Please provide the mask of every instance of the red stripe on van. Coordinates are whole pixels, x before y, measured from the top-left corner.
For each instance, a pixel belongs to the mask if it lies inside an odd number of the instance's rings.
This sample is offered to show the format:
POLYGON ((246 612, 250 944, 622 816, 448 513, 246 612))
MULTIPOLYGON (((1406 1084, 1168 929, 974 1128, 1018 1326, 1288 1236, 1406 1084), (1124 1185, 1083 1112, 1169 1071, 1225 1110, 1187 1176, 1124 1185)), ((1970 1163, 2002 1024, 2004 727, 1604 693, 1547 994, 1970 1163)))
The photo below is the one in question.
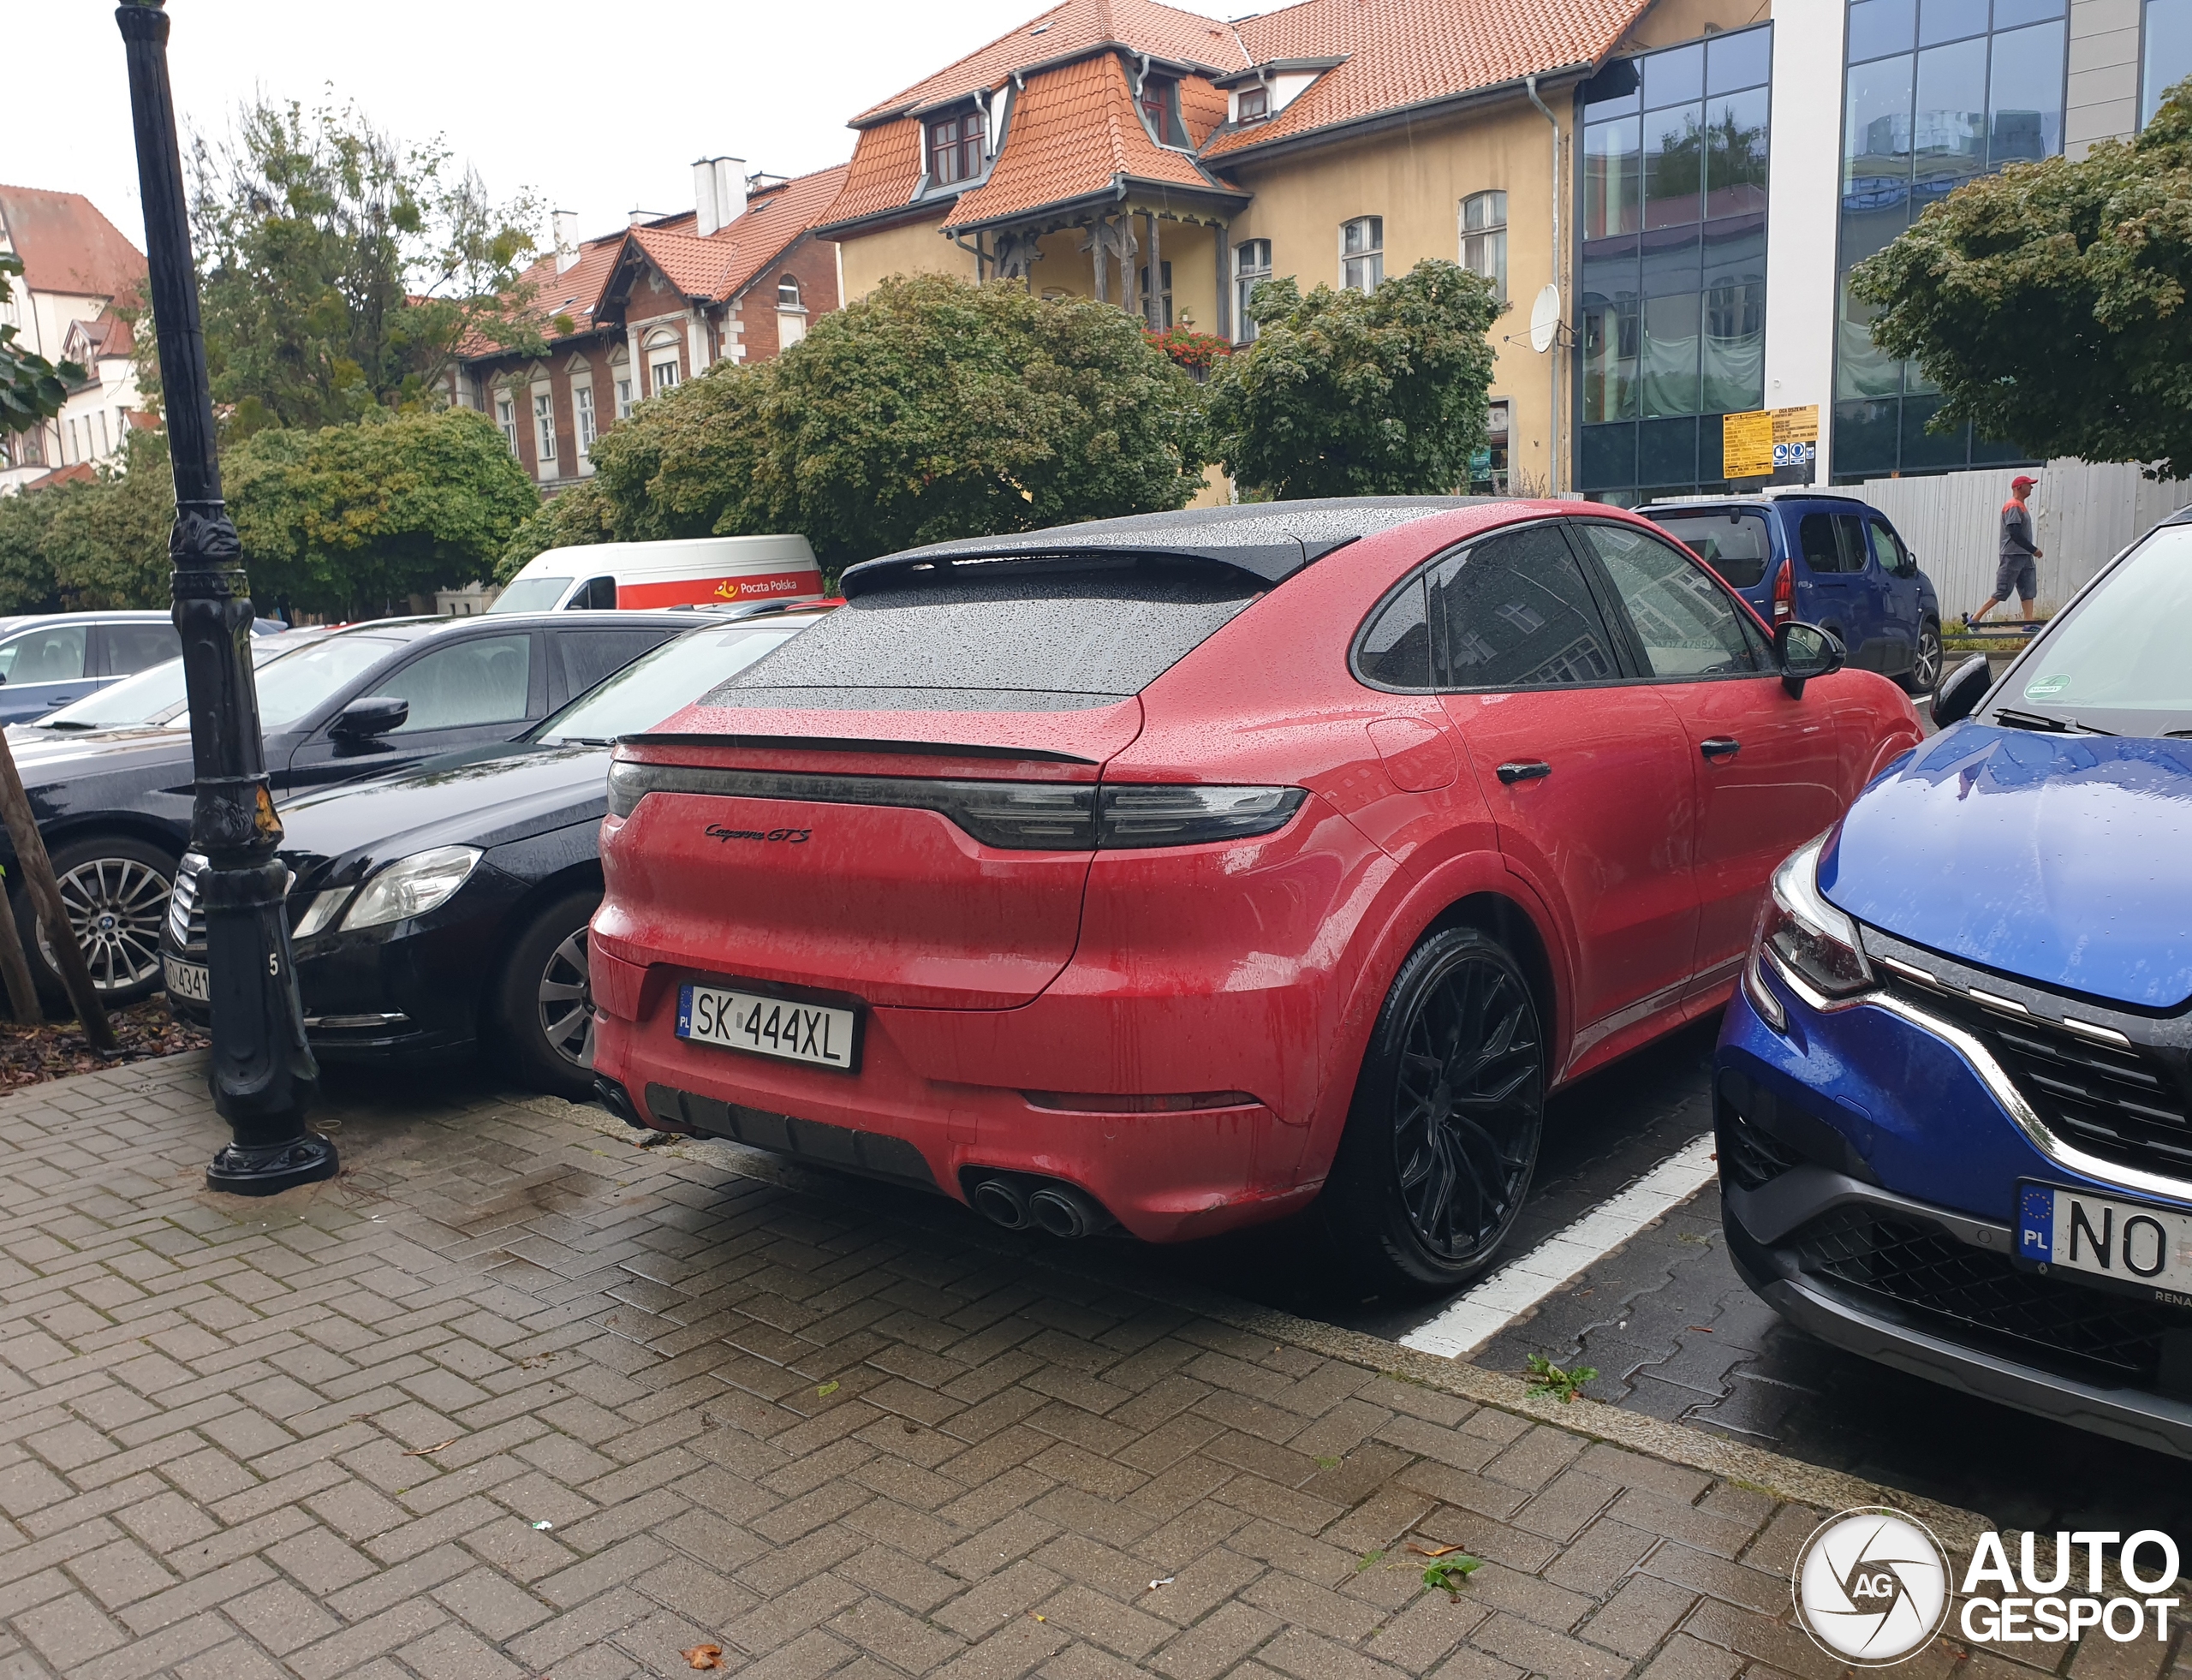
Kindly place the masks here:
POLYGON ((622 610, 670 607, 691 604, 793 599, 821 595, 821 577, 818 569, 811 569, 758 575, 728 575, 618 584, 616 605, 622 610))

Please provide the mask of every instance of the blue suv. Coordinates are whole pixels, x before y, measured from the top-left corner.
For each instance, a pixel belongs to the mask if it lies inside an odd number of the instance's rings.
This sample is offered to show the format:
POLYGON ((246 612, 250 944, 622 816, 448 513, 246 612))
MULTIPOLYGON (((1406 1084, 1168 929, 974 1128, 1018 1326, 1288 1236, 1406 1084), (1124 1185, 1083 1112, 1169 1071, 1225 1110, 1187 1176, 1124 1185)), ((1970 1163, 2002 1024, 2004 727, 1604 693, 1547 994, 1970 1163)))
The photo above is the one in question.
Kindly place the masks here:
POLYGON ((1859 499, 1808 489, 1752 496, 1689 498, 1651 503, 1639 509, 1691 549, 1747 598, 1770 626, 1792 620, 1818 624, 1834 632, 1847 647, 1849 664, 1896 678, 1912 694, 1931 694, 1941 676, 1940 611, 1935 591, 1887 517, 1859 499))
POLYGON ((1747 1283, 1781 1314, 1831 1343, 1965 1391, 2176 1454, 2192 1457, 2192 508, 2147 533, 2088 584, 1991 687, 1984 658, 1970 659, 1942 683, 1933 712, 1943 731, 1886 768, 1837 825, 1779 866, 1717 1054, 1713 1092, 1728 1250, 1747 1283))

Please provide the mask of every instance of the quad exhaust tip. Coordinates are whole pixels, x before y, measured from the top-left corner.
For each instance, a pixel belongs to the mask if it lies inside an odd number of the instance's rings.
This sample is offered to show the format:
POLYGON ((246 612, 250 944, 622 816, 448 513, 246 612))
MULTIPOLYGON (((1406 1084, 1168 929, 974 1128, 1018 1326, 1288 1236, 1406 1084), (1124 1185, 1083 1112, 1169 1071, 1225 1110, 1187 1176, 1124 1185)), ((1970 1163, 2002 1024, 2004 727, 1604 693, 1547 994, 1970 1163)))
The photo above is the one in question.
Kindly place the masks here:
POLYGON ((1079 1239, 1115 1226, 1117 1222, 1087 1191, 1063 1181, 1019 1175, 992 1174, 973 1183, 968 1195, 973 1207, 1001 1228, 1014 1230, 1038 1228, 1063 1241, 1079 1239))

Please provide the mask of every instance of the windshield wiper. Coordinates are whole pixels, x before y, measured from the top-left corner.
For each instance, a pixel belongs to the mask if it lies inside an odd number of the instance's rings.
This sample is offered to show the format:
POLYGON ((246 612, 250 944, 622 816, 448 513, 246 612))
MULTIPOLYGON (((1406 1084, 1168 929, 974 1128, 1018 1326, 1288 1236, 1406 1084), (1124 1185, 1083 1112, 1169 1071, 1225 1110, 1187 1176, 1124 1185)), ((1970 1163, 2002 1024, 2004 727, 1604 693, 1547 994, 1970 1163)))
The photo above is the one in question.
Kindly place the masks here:
POLYGON ((2088 733, 2103 736, 2112 736, 2113 732, 2098 729, 2085 724, 2005 707, 1997 707, 1992 713, 1992 720, 1998 725, 2040 732, 2061 733, 2088 733))
POLYGON ((97 724, 79 720, 48 720, 39 726, 49 729, 68 730, 93 730, 102 726, 97 724))

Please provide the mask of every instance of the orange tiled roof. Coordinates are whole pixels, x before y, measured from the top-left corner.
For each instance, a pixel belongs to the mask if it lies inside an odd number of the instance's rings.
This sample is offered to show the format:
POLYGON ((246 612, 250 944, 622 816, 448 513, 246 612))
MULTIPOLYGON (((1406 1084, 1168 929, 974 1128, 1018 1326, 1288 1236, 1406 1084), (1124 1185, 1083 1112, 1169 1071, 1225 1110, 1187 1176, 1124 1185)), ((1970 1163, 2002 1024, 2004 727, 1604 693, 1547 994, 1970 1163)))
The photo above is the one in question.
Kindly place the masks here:
POLYGON ((947 219, 947 226, 975 226, 1104 191, 1119 176, 1210 189, 1216 185, 1186 153, 1157 145, 1136 113, 1125 67, 1115 53, 1108 51, 1029 77, 1015 100, 1005 145, 986 183, 960 198, 947 219))
POLYGON ((1266 143, 1354 120, 1571 67, 1594 64, 1610 51, 1651 2, 1647 0, 1302 0, 1301 3, 1243 21, 1236 27, 1255 62, 1344 57, 1275 117, 1218 137, 1203 154, 1214 160, 1266 143))
POLYGON ((0 224, 4 224, 9 245, 24 263, 23 282, 27 288, 55 293, 134 298, 142 294, 147 260, 88 199, 80 194, 0 185, 0 224))
POLYGON ((840 195, 819 219, 823 225, 842 223, 903 206, 909 200, 922 173, 923 124, 914 118, 904 117, 861 128, 840 195))
POLYGON ((1179 111, 1189 143, 1198 150, 1206 144, 1212 132, 1228 120, 1229 101, 1225 92, 1199 76, 1181 77, 1178 86, 1179 111))
POLYGON ((1014 71, 1081 55, 1113 43, 1159 57, 1229 71, 1248 64, 1229 27, 1218 21, 1149 0, 1065 0, 1057 6, 852 119, 856 128, 884 116, 1003 85, 1014 71))

